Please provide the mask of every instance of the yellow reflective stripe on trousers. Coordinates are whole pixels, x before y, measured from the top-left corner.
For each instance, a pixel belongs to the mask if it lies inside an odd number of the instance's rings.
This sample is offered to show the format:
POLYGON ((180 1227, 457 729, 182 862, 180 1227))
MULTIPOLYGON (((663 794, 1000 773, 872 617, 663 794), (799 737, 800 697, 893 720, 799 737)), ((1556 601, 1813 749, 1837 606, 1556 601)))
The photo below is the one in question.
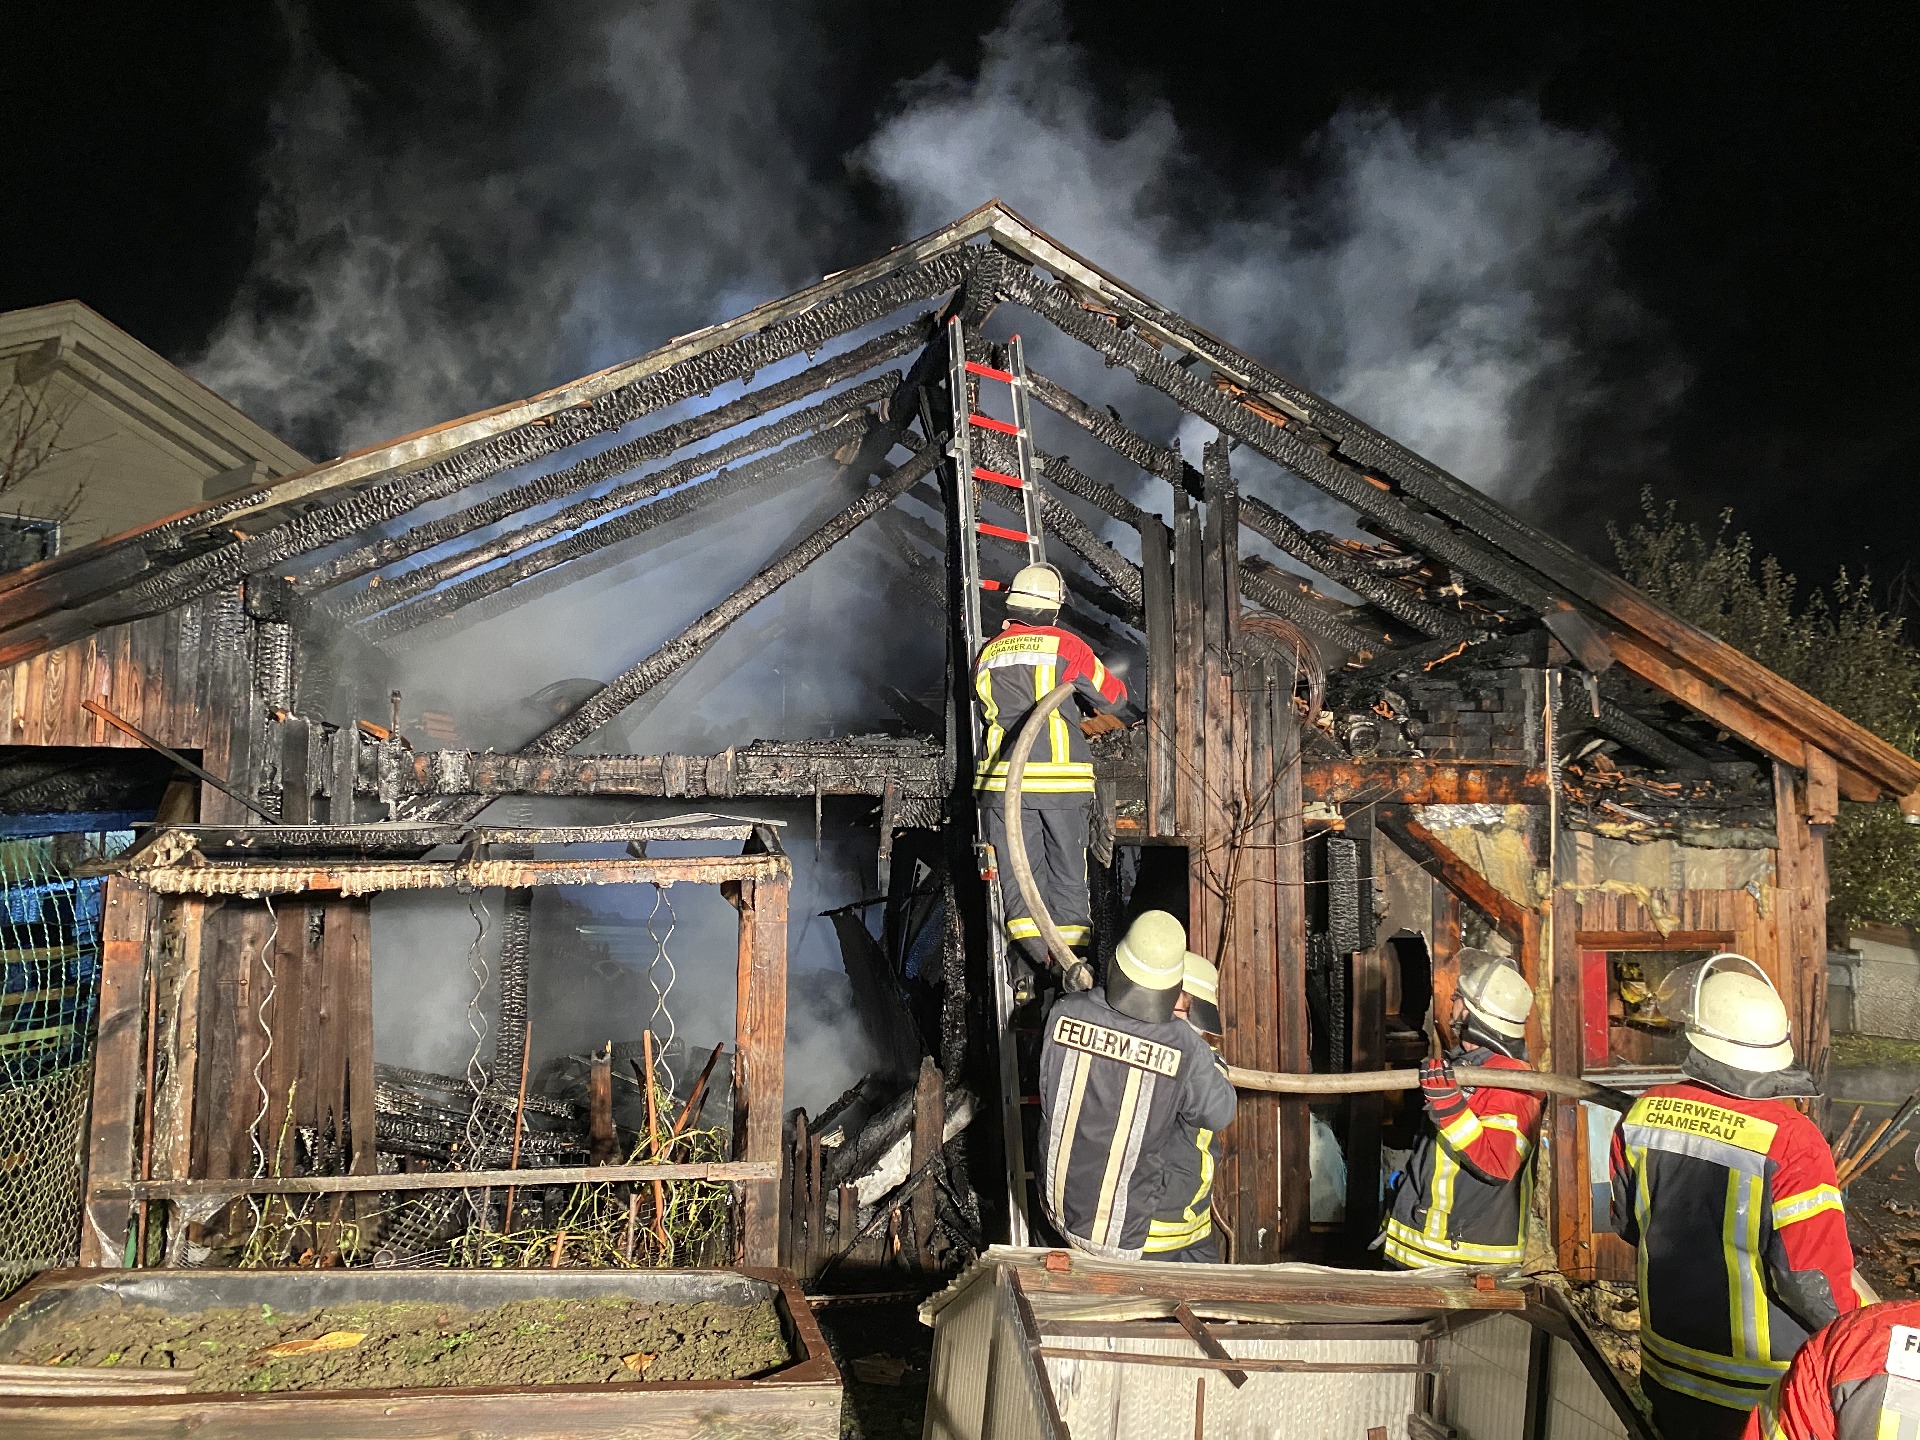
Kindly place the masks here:
POLYGON ((1772 1211, 1773 1222, 1776 1230, 1829 1211, 1844 1213, 1844 1200, 1840 1191, 1833 1186, 1822 1184, 1805 1191, 1775 1200, 1772 1211))
POLYGON ((1125 1154, 1132 1128, 1144 1071, 1134 1066, 1127 1066, 1125 1086, 1118 1110, 1089 1237, 1099 1244, 1116 1244, 1107 1236, 1113 1217, 1114 1200, 1119 1187, 1125 1154))
POLYGON ((1214 1132, 1202 1129, 1196 1131, 1196 1143, 1200 1161, 1200 1176, 1197 1188, 1183 1208, 1181 1219, 1177 1221, 1151 1220, 1146 1250, 1158 1252, 1180 1249, 1205 1238, 1212 1230, 1210 1198, 1214 1175, 1214 1163, 1210 1147, 1214 1132))

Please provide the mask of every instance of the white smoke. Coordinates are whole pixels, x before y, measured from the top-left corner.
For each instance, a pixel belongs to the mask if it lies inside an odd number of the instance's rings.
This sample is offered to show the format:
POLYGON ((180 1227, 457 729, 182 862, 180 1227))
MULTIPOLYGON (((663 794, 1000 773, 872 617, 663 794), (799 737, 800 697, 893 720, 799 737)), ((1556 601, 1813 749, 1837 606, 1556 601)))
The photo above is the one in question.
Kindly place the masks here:
POLYGON ((1021 0, 1005 27, 989 36, 977 80, 929 75, 864 147, 863 162, 902 199, 915 230, 930 229, 993 195, 1130 285, 1286 372, 1480 487, 1510 499, 1524 497, 1550 474, 1567 426, 1600 399, 1590 325, 1616 335, 1635 307, 1614 281, 1610 248, 1631 200, 1618 156, 1604 139, 1549 126, 1529 105, 1505 105, 1468 122, 1359 109, 1339 112, 1310 144, 1295 174, 1274 176, 1254 193, 1231 193, 1191 150, 1164 104, 1116 117, 1108 113, 1051 0, 1021 0))
POLYGON ((614 363, 812 279, 846 212, 837 189, 814 185, 791 110, 806 98, 793 79, 810 67, 816 36, 773 6, 716 3, 532 5, 513 27, 490 29, 450 0, 410 6, 430 56, 417 92, 378 91, 340 71, 296 23, 289 76, 274 106, 254 267, 194 372, 213 388, 315 455, 372 443, 614 363))

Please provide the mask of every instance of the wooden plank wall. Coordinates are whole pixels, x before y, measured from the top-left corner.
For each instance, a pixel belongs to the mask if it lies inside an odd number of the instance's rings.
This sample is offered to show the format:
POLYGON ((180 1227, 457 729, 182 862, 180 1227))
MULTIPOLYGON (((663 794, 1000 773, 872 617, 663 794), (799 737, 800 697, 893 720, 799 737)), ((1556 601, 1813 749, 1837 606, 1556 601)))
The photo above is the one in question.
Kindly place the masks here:
POLYGON ((192 1137, 185 1170, 173 1178, 225 1178, 252 1174, 261 1161, 253 1146, 257 1134, 267 1173, 294 1173, 293 1131, 306 1127, 340 1147, 344 1173, 374 1172, 370 910, 365 899, 279 903, 271 912, 264 902, 229 900, 203 918, 199 969, 198 1035, 183 1035, 178 1064, 193 1075, 192 1137))
MULTIPOLYGON (((1305 914, 1300 840, 1303 809, 1291 676, 1235 655, 1239 608, 1236 498, 1223 444, 1208 447, 1208 501, 1203 517, 1180 491, 1174 496, 1170 585, 1151 563, 1148 576, 1171 590, 1170 604, 1152 606, 1161 632, 1149 635, 1150 662, 1162 675, 1149 681, 1150 739, 1150 822, 1155 838, 1179 841, 1188 848, 1188 943, 1220 964, 1229 1062, 1262 1070, 1307 1070, 1309 1059, 1304 993, 1305 914)), ((1216 1195, 1239 1261, 1270 1261, 1299 1253, 1309 1219, 1308 1112, 1304 1103, 1248 1093, 1225 1140, 1216 1195)))
MULTIPOLYGON (((266 718, 251 688, 251 629, 238 590, 205 597, 172 611, 107 629, 0 669, 0 745, 137 747, 137 743, 81 707, 91 698, 168 745, 199 752, 205 768, 244 787, 251 784, 266 718)), ((202 796, 201 817, 209 823, 239 823, 247 812, 209 787, 202 796)))

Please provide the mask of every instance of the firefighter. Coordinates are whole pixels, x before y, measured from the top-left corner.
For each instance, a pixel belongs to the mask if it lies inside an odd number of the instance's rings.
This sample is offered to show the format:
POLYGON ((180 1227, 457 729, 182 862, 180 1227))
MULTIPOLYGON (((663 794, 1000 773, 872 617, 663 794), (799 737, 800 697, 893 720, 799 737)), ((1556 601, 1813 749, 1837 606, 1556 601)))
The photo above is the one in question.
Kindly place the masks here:
MULTIPOLYGON (((1222 1154, 1218 1131, 1184 1122, 1164 1159, 1160 1206, 1150 1222, 1144 1259, 1175 1262, 1218 1263, 1220 1256, 1211 1213, 1213 1180, 1222 1154)), ((1182 988, 1173 1010, 1176 1017, 1185 1020, 1217 1054, 1224 1030, 1218 1003, 1218 971, 1206 958, 1190 952, 1185 955, 1182 988)))
POLYGON ((1747 1419, 1744 1440, 1920 1440, 1920 1300, 1871 1304, 1841 1316, 1813 1335, 1795 1355, 1787 1371, 1747 1419))
POLYGON ((1523 1257, 1531 1186, 1529 1164, 1542 1111, 1542 1099, 1533 1093, 1484 1087, 1465 1092, 1454 1079, 1454 1064, 1528 1071, 1524 1038, 1534 999, 1531 986, 1511 964, 1490 957, 1466 972, 1457 985, 1450 1019, 1456 1043, 1444 1056, 1431 1056, 1420 1066, 1420 1089, 1427 1114, 1393 1198, 1383 1234, 1385 1257, 1395 1267, 1450 1265, 1484 1267, 1519 1263, 1523 1257))
POLYGON ((1063 994, 1048 1014, 1041 1053, 1041 1149, 1039 1178, 1043 1206, 1053 1224, 1075 1249, 1114 1259, 1140 1259, 1166 1180, 1164 1158, 1186 1133, 1223 1130, 1235 1113, 1236 1100, 1223 1065, 1194 1026, 1173 1016, 1185 973, 1186 937, 1180 921, 1163 911, 1145 911, 1118 944, 1103 987, 1063 994))
MULTIPOLYGON (((1125 685, 1102 664, 1085 641, 1054 623, 1065 595, 1062 574, 1050 565, 1028 565, 1018 572, 1006 595, 1009 617, 978 658, 974 679, 985 728, 974 784, 985 814, 987 836, 997 855, 1005 927, 1013 943, 1016 1001, 1025 1004, 1034 994, 1034 971, 1046 965, 1048 950, 1007 860, 1007 836, 1002 809, 1007 770, 1005 754, 1011 736, 1037 703, 1061 683, 1072 682, 1079 697, 1094 711, 1110 715, 1127 701, 1125 685)), ((1094 790, 1093 765, 1085 736, 1063 706, 1049 717, 1047 735, 1037 742, 1023 773, 1020 802, 1025 847, 1042 902, 1069 945, 1083 950, 1090 936, 1087 850, 1094 790)))
POLYGON ((1761 969, 1743 956, 1722 954, 1675 971, 1662 986, 1662 1014, 1683 1027, 1689 1047, 1683 1083, 1651 1087, 1628 1111, 1611 1142, 1612 1205, 1614 1229, 1638 1248, 1642 1382, 1657 1428, 1671 1440, 1738 1436, 1754 1407, 1811 1333, 1859 1303, 1852 1287, 1852 1254, 1830 1149, 1813 1122, 1787 1101, 1814 1093, 1810 1075, 1795 1066, 1786 1007, 1761 969))

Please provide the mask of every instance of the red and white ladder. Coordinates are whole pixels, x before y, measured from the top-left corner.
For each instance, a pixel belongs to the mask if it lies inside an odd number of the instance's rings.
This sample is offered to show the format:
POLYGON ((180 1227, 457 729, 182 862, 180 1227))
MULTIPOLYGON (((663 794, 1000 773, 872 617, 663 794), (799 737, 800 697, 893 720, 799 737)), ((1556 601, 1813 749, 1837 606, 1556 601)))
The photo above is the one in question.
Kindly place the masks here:
MULTIPOLYGON (((964 603, 962 621, 968 657, 977 657, 985 643, 981 593, 1004 591, 1011 582, 984 574, 980 541, 983 537, 1025 549, 1020 565, 1045 563, 1045 541, 1036 489, 1029 389, 1021 339, 1016 334, 1008 344, 1006 370, 968 359, 962 322, 956 315, 948 321, 949 385, 953 422, 948 452, 953 461, 964 603), (1010 437, 1016 461, 1012 473, 979 465, 975 459, 975 431, 1010 437), (1010 422, 981 412, 974 402, 979 387, 990 382, 1008 386, 1013 418, 1010 422), (982 502, 1018 518, 1020 528, 981 519, 982 502)), ((1020 1071, 1010 959, 997 878, 997 859, 984 841, 977 847, 989 905, 989 957, 995 1011, 997 1062, 1008 1190, 1010 1242, 1021 1246, 1030 1242, 1034 1175, 1027 1162, 1025 1109, 1030 1102, 1020 1071)))
POLYGON ((970 477, 974 483, 959 483, 957 494, 963 537, 961 553, 966 595, 965 630, 970 652, 976 655, 985 641, 980 595, 1005 589, 1009 581, 986 576, 979 543, 982 536, 1026 549, 1021 565, 1045 563, 1046 555, 1039 499, 1034 487, 1035 451, 1032 438, 1029 390, 1022 341, 1016 334, 1007 347, 1007 370, 967 359, 962 321, 956 315, 947 322, 954 426, 949 448, 957 477, 970 477), (1016 459, 1014 473, 983 467, 974 460, 976 430, 1010 437, 1016 459), (977 387, 972 378, 1009 387, 1013 420, 1003 420, 975 410, 973 397, 977 387), (982 501, 1018 516, 1020 528, 981 519, 982 501))

